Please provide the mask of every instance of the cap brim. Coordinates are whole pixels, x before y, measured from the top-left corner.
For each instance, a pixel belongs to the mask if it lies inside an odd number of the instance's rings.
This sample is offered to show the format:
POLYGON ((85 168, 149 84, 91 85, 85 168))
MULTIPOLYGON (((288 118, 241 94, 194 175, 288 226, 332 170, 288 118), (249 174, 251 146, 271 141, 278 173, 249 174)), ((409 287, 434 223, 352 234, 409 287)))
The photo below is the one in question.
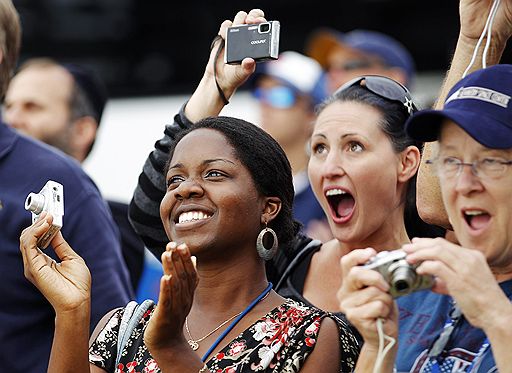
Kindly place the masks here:
POLYGON ((438 140, 441 125, 446 118, 454 122, 478 142, 486 147, 494 149, 505 149, 512 148, 512 128, 490 117, 480 114, 471 113, 466 110, 446 109, 442 110, 424 110, 417 113, 406 122, 405 127, 407 134, 418 141, 429 142, 438 140))

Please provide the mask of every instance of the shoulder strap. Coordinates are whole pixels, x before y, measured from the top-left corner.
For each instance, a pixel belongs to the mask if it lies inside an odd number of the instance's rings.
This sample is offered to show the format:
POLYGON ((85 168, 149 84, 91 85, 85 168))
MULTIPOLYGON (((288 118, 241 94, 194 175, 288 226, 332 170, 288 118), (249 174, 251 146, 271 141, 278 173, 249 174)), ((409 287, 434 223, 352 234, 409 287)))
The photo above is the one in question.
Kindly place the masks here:
POLYGON ((286 268, 283 272, 274 290, 278 292, 281 287, 283 283, 290 274, 296 265, 301 262, 308 253, 312 250, 322 245, 321 241, 314 239, 309 242, 302 248, 300 250, 286 268))
POLYGON ((123 315, 121 319, 120 324, 117 342, 117 353, 116 358, 115 367, 117 367, 121 358, 122 352, 127 342, 133 331, 139 323, 142 318, 148 309, 153 306, 154 302, 149 299, 147 299, 139 305, 136 301, 129 302, 125 308, 123 315))

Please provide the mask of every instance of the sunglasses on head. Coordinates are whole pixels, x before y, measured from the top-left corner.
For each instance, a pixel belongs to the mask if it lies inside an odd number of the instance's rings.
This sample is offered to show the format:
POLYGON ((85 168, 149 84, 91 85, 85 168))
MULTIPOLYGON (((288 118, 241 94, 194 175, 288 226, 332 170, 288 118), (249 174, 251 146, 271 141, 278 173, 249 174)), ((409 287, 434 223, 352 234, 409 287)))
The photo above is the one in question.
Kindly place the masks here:
POLYGON ((271 88, 258 88, 253 91, 253 94, 255 98, 275 108, 286 109, 292 107, 296 102, 296 94, 294 90, 288 87, 284 86, 276 86, 271 88))
POLYGON ((408 114, 410 116, 418 110, 417 106, 416 106, 408 89, 403 85, 392 79, 383 76, 373 75, 368 75, 355 78, 340 86, 333 95, 337 95, 348 88, 356 86, 360 86, 374 94, 388 100, 402 103, 408 114))

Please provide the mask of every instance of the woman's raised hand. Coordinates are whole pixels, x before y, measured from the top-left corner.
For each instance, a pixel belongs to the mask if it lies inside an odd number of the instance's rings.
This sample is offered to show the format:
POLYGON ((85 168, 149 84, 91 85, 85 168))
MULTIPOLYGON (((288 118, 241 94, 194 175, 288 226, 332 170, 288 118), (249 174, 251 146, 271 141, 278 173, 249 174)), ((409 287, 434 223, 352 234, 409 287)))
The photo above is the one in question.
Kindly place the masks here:
MULTIPOLYGON (((220 53, 216 60, 217 51, 221 42, 219 39, 215 44, 211 52, 206 71, 208 75, 214 76, 214 63, 216 67, 217 80, 226 97, 229 98, 237 88, 243 84, 255 70, 256 64, 252 58, 245 58, 240 65, 229 65, 224 63, 224 57, 225 47, 220 53)), ((236 15, 233 20, 225 20, 221 25, 218 33, 225 41, 228 27, 244 24, 253 24, 266 22, 263 10, 257 9, 253 9, 248 13, 244 11, 239 11, 236 15)))
POLYGON ((56 261, 41 251, 37 246, 37 240, 46 233, 51 226, 53 220, 52 216, 43 212, 37 221, 23 231, 20 237, 20 249, 23 260, 25 277, 35 285, 48 300, 58 314, 62 312, 72 312, 87 304, 90 300, 91 282, 90 272, 82 258, 72 250, 59 231, 50 243, 61 262, 56 261))
POLYGON ((186 346, 186 349, 191 351, 183 334, 183 325, 192 305, 193 297, 198 282, 198 278, 193 261, 188 248, 185 244, 178 245, 174 242, 170 242, 167 246, 166 250, 161 256, 164 274, 161 279, 158 303, 144 334, 144 340, 151 353, 155 356, 159 352, 164 351, 169 348, 186 346))

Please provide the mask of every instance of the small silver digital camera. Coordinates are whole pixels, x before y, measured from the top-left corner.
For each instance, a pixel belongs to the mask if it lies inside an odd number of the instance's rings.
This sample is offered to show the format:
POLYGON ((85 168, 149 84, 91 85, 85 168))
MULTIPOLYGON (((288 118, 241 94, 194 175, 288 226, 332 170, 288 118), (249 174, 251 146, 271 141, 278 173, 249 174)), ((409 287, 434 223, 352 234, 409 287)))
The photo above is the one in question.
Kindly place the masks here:
POLYGON ((227 31, 225 47, 225 54, 224 62, 228 64, 240 64, 244 58, 248 57, 252 58, 257 62, 278 58, 279 51, 280 21, 270 21, 257 24, 247 24, 229 27, 227 31))
POLYGON ((63 225, 64 206, 63 185, 50 179, 44 186, 39 193, 29 193, 25 201, 25 209, 32 212, 32 224, 36 221, 41 213, 45 211, 53 216, 53 220, 52 225, 44 235, 38 239, 37 246, 41 249, 45 249, 63 225))
POLYGON ((434 282, 433 276, 429 275, 418 275, 416 272, 417 265, 411 265, 405 260, 406 254, 403 250, 395 250, 391 251, 384 251, 380 252, 363 265, 365 268, 375 270, 381 274, 390 286, 390 294, 395 298, 412 293, 412 292, 424 289, 428 289, 432 287, 434 282))

